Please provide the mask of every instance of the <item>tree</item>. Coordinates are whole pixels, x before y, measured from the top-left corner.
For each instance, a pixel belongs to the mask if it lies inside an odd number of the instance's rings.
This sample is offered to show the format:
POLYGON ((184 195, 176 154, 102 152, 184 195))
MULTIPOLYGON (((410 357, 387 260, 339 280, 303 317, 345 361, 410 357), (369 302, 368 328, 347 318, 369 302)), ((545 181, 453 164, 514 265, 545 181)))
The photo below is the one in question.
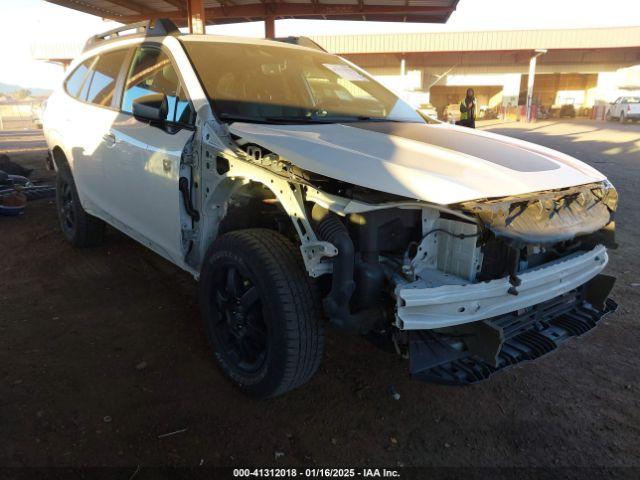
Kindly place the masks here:
POLYGON ((12 95, 15 99, 19 100, 24 99, 31 96, 31 92, 30 90, 25 88, 21 88, 13 93, 12 95))

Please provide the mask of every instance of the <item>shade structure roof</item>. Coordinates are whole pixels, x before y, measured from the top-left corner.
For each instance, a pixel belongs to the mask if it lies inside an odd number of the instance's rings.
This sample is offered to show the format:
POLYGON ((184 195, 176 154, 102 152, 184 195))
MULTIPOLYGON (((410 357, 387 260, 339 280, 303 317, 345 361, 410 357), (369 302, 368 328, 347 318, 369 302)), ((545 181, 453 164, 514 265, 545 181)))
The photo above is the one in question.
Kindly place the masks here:
MULTIPOLYGON (((456 8, 459 0, 196 0, 203 3, 206 25, 262 20, 268 17, 279 19, 315 19, 439 23, 445 23, 456 8)), ((126 23, 155 18, 170 18, 180 26, 186 25, 190 0, 46 0, 52 3, 119 22, 126 23)))

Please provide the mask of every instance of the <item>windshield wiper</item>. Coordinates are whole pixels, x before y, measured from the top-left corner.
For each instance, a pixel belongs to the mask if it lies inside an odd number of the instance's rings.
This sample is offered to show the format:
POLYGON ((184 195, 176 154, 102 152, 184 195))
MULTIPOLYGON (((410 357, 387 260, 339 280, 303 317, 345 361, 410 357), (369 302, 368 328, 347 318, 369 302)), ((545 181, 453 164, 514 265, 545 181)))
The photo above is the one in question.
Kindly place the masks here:
POLYGON ((357 121, 364 122, 400 122, 400 120, 397 120, 381 117, 357 116, 357 121))
POLYGON ((329 123, 344 123, 367 122, 388 122, 405 123, 409 123, 409 121, 393 119, 382 117, 374 117, 363 115, 354 115, 334 116, 328 115, 325 117, 321 117, 329 123))
POLYGON ((223 112, 216 115, 221 119, 231 122, 238 122, 259 123, 266 123, 264 119, 260 117, 246 116, 232 114, 228 114, 223 112))
POLYGON ((410 123, 407 121, 377 117, 352 115, 336 116, 328 115, 325 117, 311 116, 307 117, 299 116, 247 116, 231 114, 223 112, 218 114, 218 118, 231 122, 240 122, 268 124, 272 123, 277 124, 327 124, 344 123, 367 122, 385 122, 410 123))
POLYGON ((314 118, 310 117, 278 117, 271 116, 267 117, 263 117, 268 121, 287 123, 315 123, 320 124, 335 123, 335 122, 323 119, 314 118))
POLYGON ((322 124, 331 123, 336 123, 334 122, 326 121, 322 119, 316 119, 308 117, 271 116, 246 116, 223 113, 218 114, 219 118, 227 121, 234 122, 261 123, 269 124, 270 123, 276 123, 283 124, 292 123, 296 124, 301 123, 318 123, 322 124))

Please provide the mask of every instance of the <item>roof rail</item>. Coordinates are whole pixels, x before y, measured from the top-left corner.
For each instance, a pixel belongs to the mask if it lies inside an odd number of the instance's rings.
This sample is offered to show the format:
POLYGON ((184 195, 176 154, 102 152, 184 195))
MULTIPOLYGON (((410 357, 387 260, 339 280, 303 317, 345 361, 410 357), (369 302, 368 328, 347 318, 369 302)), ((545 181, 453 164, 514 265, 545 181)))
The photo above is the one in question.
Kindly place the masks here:
POLYGON ((135 33, 129 35, 143 34, 146 36, 177 36, 181 33, 176 25, 172 20, 166 19, 155 19, 142 21, 125 25, 91 37, 87 41, 83 49, 83 53, 101 43, 123 37, 122 32, 135 30, 135 33))
POLYGON ((327 50, 309 38, 304 36, 291 36, 287 37, 278 37, 273 40, 280 42, 287 43, 300 46, 314 49, 322 51, 327 53, 327 50))

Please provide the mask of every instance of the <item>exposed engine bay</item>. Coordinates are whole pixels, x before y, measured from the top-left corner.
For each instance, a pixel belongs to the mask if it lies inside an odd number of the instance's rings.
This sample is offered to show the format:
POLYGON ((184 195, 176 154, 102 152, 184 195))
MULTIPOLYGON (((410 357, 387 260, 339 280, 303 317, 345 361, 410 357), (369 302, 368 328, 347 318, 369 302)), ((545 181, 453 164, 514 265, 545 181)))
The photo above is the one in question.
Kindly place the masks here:
MULTIPOLYGON (((348 332, 370 337, 403 355, 409 356, 412 374, 420 378, 455 383, 466 383, 485 378, 494 370, 547 353, 565 339, 590 329, 600 317, 616 308, 607 298, 615 280, 599 274, 609 261, 605 246, 614 248, 614 215, 617 205, 617 192, 607 181, 523 195, 464 202, 443 206, 374 190, 304 170, 259 145, 234 137, 237 149, 232 157, 205 145, 205 158, 214 163, 199 179, 214 194, 205 195, 197 209, 215 213, 217 220, 206 227, 208 236, 213 237, 232 230, 256 225, 277 230, 299 244, 309 275, 318 278, 325 315, 332 324, 348 332)), ((196 265, 199 248, 191 246, 188 253, 196 265)))

